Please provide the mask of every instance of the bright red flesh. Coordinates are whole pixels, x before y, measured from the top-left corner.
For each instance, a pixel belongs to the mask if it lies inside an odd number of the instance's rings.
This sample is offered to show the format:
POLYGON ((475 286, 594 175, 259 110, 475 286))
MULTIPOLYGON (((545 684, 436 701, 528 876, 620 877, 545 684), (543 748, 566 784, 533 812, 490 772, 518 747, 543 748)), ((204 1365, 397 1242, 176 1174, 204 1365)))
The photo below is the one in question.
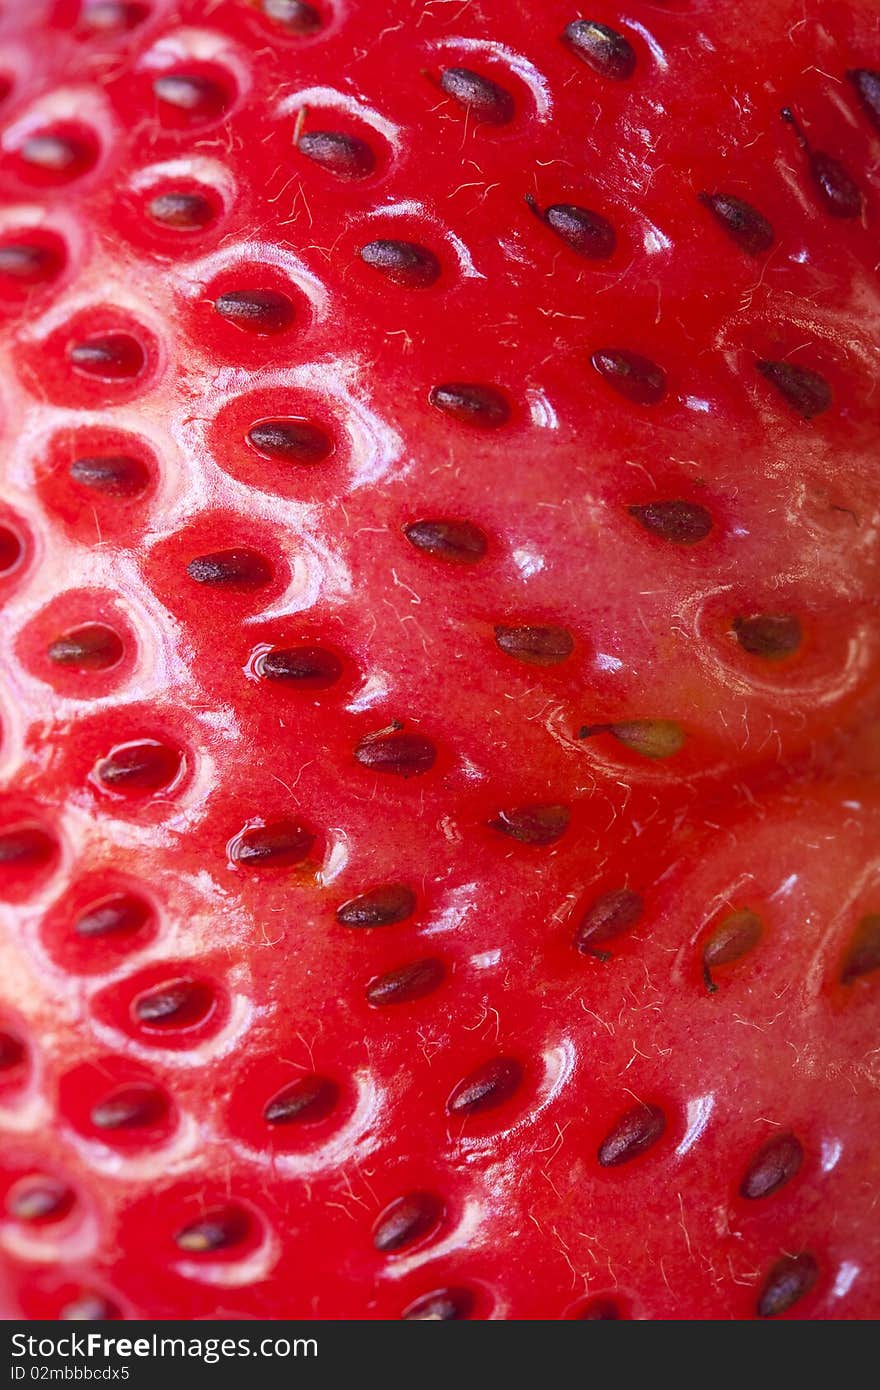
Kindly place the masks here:
POLYGON ((56 2, 0 8, 0 347, 2 354, 0 947, 0 1182, 3 1309, 12 1315, 565 1318, 873 1318, 880 1308, 876 1231, 880 844, 877 745, 877 219, 880 44, 870 4, 680 0, 578 11, 563 0, 416 7, 404 0, 56 2))

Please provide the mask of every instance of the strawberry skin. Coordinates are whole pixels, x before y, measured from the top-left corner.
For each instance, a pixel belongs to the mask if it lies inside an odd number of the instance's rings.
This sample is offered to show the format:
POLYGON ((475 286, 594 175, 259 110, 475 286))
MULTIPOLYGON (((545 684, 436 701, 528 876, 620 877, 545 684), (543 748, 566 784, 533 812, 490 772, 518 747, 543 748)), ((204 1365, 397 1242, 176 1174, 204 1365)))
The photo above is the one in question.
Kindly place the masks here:
POLYGON ((0 15, 0 775, 0 1305, 5 1316, 573 1319, 871 1319, 880 1309, 876 1221, 880 956, 877 448, 880 48, 871 4, 660 0, 635 7, 491 0, 478 7, 350 0, 40 0, 0 15))

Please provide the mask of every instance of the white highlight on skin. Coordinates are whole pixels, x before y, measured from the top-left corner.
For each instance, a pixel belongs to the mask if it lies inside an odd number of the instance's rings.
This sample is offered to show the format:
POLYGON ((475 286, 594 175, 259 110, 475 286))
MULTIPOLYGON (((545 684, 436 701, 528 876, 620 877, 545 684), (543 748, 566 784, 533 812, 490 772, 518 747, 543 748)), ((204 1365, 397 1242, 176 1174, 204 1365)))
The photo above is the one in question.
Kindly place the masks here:
POLYGON ((135 192, 144 192, 167 181, 188 180, 202 184, 220 197, 226 207, 233 201, 236 191, 236 183, 228 167, 222 163, 209 157, 192 155, 151 165, 136 171, 132 177, 130 185, 135 192))
POLYGON ((612 672, 616 672, 622 669, 624 664, 622 660, 610 654, 604 653, 597 653, 594 659, 594 664, 602 670, 612 672))
POLYGON ((506 1129, 494 1131, 491 1135, 477 1136, 458 1133, 455 1129, 455 1121, 450 1117, 450 1127, 455 1132, 459 1147, 463 1152, 486 1151, 493 1152, 499 1143, 532 1127, 543 1113, 557 1100, 574 1071, 577 1060, 577 1047, 571 1039, 563 1038, 557 1045, 546 1049, 541 1055, 544 1068, 544 1076, 533 1105, 506 1129))
POLYGON ((843 1144, 838 1140, 833 1140, 829 1141, 823 1141, 821 1149, 821 1167, 823 1173, 829 1173, 837 1166, 843 1151, 843 1144))
POLYGON ((638 21, 621 15, 622 22, 628 27, 640 35, 650 50, 660 70, 664 72, 668 69, 668 62, 663 49, 659 43, 645 26, 638 21))
POLYGON ((675 1152, 678 1157, 683 1157, 701 1137, 709 1122, 715 1103, 715 1097, 712 1093, 690 1100, 687 1107, 687 1129, 675 1152))
POLYGON ((345 707, 350 712, 361 712, 368 709, 385 698, 390 688, 390 679, 385 672, 373 672, 367 678, 353 699, 345 707))
POLYGON ((317 882, 325 887, 334 882, 343 872, 350 859, 350 853, 345 832, 341 828, 327 830, 328 851, 324 864, 316 875, 317 882))
POLYGON ((512 557, 523 578, 527 580, 544 569, 546 562, 542 555, 524 548, 512 551, 512 557))
POLYGON ((80 88, 72 86, 57 89, 41 96, 14 122, 4 128, 0 142, 5 150, 13 151, 19 148, 23 141, 47 125, 58 123, 71 123, 93 131, 102 147, 111 143, 112 126, 109 107, 91 87, 80 88))
POLYGON ((476 907, 479 888, 478 883, 470 882, 453 889, 446 894, 447 906, 432 920, 427 923, 423 929, 422 936, 435 935, 459 928, 465 919, 467 913, 476 907))
POLYGON ((506 45, 492 41, 460 37, 452 37, 435 42, 433 46, 436 51, 448 50, 483 54, 508 66, 530 90, 539 116, 543 120, 550 119, 553 111, 553 100, 550 85, 540 70, 523 55, 506 45))
POLYGON ((559 429, 559 419, 554 407, 545 393, 538 389, 529 389, 526 394, 529 404, 530 414, 532 423, 539 428, 554 429, 559 429))
POLYGON ((332 87, 314 86, 285 97, 276 108, 277 115, 281 117, 293 116, 303 107, 310 108, 309 115, 312 120, 323 109, 337 109, 373 128, 397 150, 400 143, 400 127, 369 106, 359 102, 355 98, 332 87))
POLYGON ((486 1213, 485 1203, 472 1200, 465 1202, 458 1221, 442 1240, 432 1241, 427 1247, 414 1251, 410 1256, 398 1256, 388 1261, 385 1272, 388 1277, 398 1279, 427 1263, 432 1263, 461 1251, 472 1249, 475 1244, 475 1238, 486 1213))
POLYGON ((92 1169, 120 1181, 149 1181, 188 1171, 201 1165, 204 1158, 201 1127, 192 1115, 182 1116, 179 1126, 166 1142, 143 1153, 115 1148, 107 1144, 77 1136, 70 1141, 92 1169))
POLYGON ((285 273, 310 301, 317 316, 323 317, 328 308, 328 292, 324 281, 309 270, 301 259, 290 249, 269 241, 254 240, 226 243, 222 248, 199 260, 178 268, 180 284, 191 299, 204 298, 206 285, 220 275, 239 267, 256 266, 271 266, 285 273))
POLYGON ((843 1262, 838 1272, 830 1295, 835 1298, 841 1298, 848 1294, 856 1278, 861 1271, 861 1266, 851 1262, 843 1262))
POLYGON ((484 969, 491 968, 500 963, 502 954, 500 949, 497 949, 477 954, 469 958, 469 964, 477 969, 484 969))
POLYGON ((52 1225, 41 1226, 38 1233, 29 1229, 22 1223, 10 1223, 0 1228, 0 1248, 4 1249, 14 1258, 30 1264, 61 1266, 92 1258, 98 1245, 99 1233, 97 1221, 90 1212, 78 1220, 75 1212, 69 1218, 59 1222, 57 1231, 52 1225), (72 1228, 70 1221, 77 1222, 72 1228))

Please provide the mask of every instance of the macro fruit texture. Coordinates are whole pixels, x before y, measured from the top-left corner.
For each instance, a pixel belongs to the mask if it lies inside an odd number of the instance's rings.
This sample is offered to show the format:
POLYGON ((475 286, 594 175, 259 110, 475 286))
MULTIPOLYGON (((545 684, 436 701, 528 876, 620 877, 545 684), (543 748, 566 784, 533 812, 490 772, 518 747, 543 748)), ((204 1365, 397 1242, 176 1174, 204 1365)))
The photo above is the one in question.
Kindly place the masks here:
POLYGON ((0 1287, 7 1316, 593 1319, 872 1318, 880 1311, 876 1201, 880 1131, 880 796, 877 789, 880 32, 873 4, 801 0, 615 0, 412 4, 410 0, 35 0, 0 4, 0 632, 0 926, 0 1287))

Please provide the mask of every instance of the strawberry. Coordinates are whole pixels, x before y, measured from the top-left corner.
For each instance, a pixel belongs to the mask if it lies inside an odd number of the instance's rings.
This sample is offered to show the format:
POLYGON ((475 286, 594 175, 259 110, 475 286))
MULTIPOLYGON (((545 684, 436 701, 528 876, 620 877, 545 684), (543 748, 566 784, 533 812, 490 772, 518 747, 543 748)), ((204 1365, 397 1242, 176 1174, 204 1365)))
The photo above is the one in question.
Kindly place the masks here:
POLYGON ((876 1222, 880 952, 876 415, 880 43, 868 0, 648 0, 634 7, 520 0, 415 7, 407 0, 35 0, 0 17, 0 381, 2 388, 0 795, 0 1231, 2 1311, 33 1318, 870 1319, 880 1308, 876 1222))

